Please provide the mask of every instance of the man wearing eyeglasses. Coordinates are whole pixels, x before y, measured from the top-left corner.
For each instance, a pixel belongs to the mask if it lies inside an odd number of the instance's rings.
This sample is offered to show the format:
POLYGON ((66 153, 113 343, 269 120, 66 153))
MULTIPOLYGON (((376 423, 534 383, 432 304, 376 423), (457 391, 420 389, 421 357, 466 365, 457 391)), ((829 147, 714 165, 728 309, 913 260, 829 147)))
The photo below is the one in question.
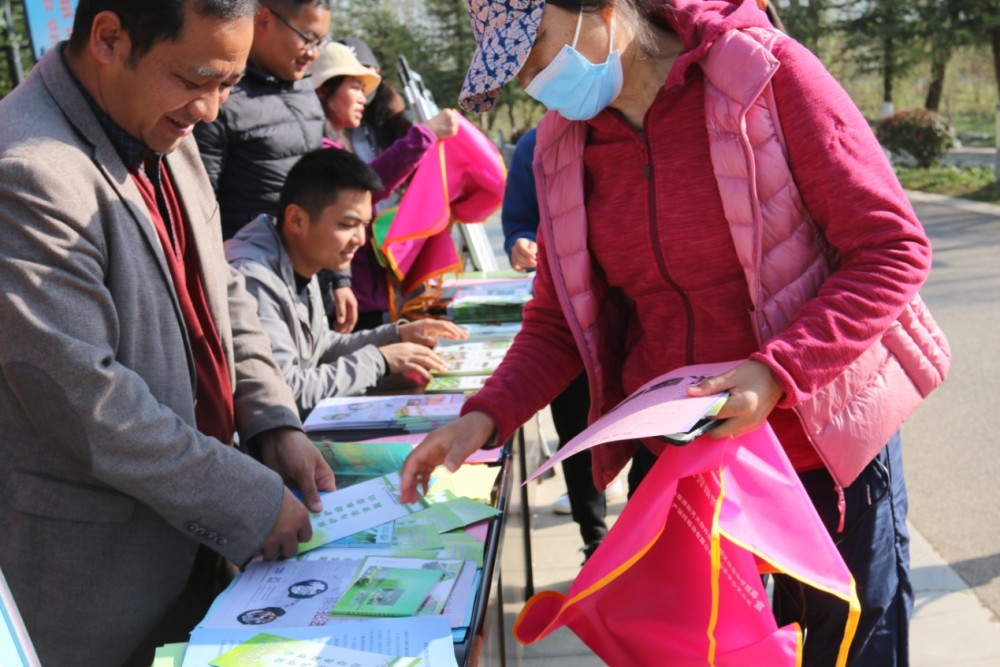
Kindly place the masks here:
POLYGON ((223 236, 226 240, 260 213, 276 215, 280 190, 290 169, 301 156, 310 150, 321 147, 323 131, 324 114, 311 85, 303 81, 308 65, 316 59, 329 31, 331 14, 329 0, 263 0, 254 21, 254 35, 245 77, 236 85, 215 123, 200 123, 195 133, 206 169, 219 202, 223 236))

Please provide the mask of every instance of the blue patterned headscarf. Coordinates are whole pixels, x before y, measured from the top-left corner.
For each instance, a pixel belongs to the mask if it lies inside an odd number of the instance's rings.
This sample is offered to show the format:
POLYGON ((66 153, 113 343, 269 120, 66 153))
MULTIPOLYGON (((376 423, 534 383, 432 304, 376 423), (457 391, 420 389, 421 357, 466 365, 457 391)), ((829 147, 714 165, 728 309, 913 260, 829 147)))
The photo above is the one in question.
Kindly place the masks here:
POLYGON ((468 71, 459 99, 460 106, 470 112, 481 113, 490 109, 499 97, 503 86, 513 78, 522 67, 533 45, 546 0, 468 0, 470 16, 477 47, 468 71))

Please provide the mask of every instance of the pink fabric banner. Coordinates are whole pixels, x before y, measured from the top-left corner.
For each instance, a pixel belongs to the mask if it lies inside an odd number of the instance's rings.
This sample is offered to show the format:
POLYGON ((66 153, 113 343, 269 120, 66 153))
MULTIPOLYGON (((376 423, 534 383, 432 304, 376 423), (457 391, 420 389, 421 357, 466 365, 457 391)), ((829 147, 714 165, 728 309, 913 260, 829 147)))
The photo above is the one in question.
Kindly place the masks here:
POLYGON ((441 142, 427 153, 417 168, 379 248, 406 293, 425 280, 460 268, 459 259, 449 232, 451 221, 472 223, 484 221, 501 205, 506 178, 506 169, 498 150, 474 125, 460 115, 458 134, 441 142))
POLYGON ((769 426, 765 426, 753 433, 736 439, 700 438, 685 447, 667 447, 628 504, 600 547, 586 563, 567 593, 541 592, 528 601, 515 624, 514 636, 523 643, 537 642, 561 626, 569 627, 608 665, 667 665, 683 667, 766 665, 770 667, 801 666, 801 632, 797 625, 777 628, 759 572, 781 571, 846 601, 851 611, 837 665, 844 666, 860 612, 853 580, 769 426))

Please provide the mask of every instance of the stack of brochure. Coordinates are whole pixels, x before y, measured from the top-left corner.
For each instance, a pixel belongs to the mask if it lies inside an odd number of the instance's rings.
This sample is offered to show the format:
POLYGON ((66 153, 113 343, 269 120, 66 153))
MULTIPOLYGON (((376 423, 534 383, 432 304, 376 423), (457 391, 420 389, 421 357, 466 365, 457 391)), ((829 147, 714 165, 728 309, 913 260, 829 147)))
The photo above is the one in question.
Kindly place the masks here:
POLYGON ((429 432, 458 418, 464 399, 464 394, 437 394, 439 395, 333 397, 321 400, 308 416, 303 425, 305 431, 340 431, 401 429, 413 433, 429 432))
POLYGON ((458 297, 447 306, 447 317, 455 323, 481 322, 521 322, 524 305, 531 299, 530 295, 510 295, 508 296, 478 297, 474 296, 464 297, 458 297))
POLYGON ((520 322, 508 322, 491 324, 471 323, 463 324, 462 327, 468 335, 467 340, 453 341, 446 339, 439 340, 439 346, 444 347, 464 344, 468 342, 503 341, 511 342, 520 330, 521 326, 520 322))
POLYGON ((209 628, 201 625, 193 631, 188 644, 170 645, 157 651, 153 667, 289 667, 295 665, 349 665, 353 667, 457 667, 454 648, 445 617, 381 618, 329 625, 270 627, 261 628, 256 626, 209 628))
POLYGON ((461 376, 466 375, 489 375, 498 367, 511 345, 511 341, 495 340, 493 341, 469 342, 441 347, 437 351, 438 356, 449 366, 447 371, 434 372, 441 375, 461 376))
POLYGON ((448 366, 448 371, 434 371, 432 379, 425 389, 426 393, 453 392, 473 393, 482 387, 487 377, 499 366, 511 344, 510 340, 497 339, 448 345, 437 349, 438 354, 448 366))
POLYGON ((368 442, 349 442, 317 441, 313 442, 335 474, 337 488, 342 489, 352 485, 386 475, 400 470, 406 458, 414 447, 413 443, 402 441, 368 442))
POLYGON ((485 384, 489 376, 487 375, 468 375, 464 376, 448 375, 435 375, 431 380, 424 388, 425 392, 430 394, 443 393, 453 393, 460 392, 469 395, 479 391, 485 384))
POLYGON ((434 372, 431 381, 424 388, 425 393, 463 393, 469 396, 482 388, 486 381, 502 360, 521 327, 520 322, 488 324, 465 323, 462 328, 469 334, 467 339, 459 341, 440 340, 436 352, 449 364, 449 370, 441 373, 434 372))
MULTIPOLYGON (((342 489, 352 485, 397 472, 401 469, 407 456, 424 438, 426 434, 402 434, 383 438, 358 442, 342 442, 325 440, 313 441, 316 447, 330 466, 335 475, 337 488, 342 489)), ((474 452, 465 460, 465 464, 494 463, 498 460, 499 449, 481 449, 474 452)), ((463 488, 461 495, 471 493, 471 488, 463 488)), ((443 479, 438 476, 434 478, 443 483, 443 479)))
POLYGON ((443 286, 446 291, 455 290, 447 308, 448 318, 457 323, 512 323, 521 321, 524 306, 532 297, 534 273, 524 277, 505 279, 461 279, 446 282, 443 286))

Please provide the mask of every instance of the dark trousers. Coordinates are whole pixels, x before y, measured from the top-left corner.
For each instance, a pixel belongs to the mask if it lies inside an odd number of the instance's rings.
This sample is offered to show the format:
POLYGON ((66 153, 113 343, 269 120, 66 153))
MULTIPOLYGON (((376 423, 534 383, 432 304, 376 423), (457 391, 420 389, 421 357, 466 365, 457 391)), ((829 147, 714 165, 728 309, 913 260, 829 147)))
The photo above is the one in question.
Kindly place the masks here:
POLYGON ((368 330, 377 328, 387 323, 387 314, 381 311, 364 311, 359 313, 357 322, 354 331, 368 330))
MULTIPOLYGON (((802 473, 800 478, 856 582, 862 610, 860 623, 850 651, 848 667, 908 667, 908 631, 914 601, 909 569, 909 537, 906 522, 908 500, 903 472, 901 439, 897 433, 854 482, 844 490, 846 505, 844 532, 836 532, 840 518, 834 481, 825 469, 802 473)), ((806 631, 803 664, 812 667, 834 666, 847 616, 847 604, 782 575, 775 576, 774 612, 780 625, 798 621, 806 631)))
MULTIPOLYGON (((133 654, 121 667, 149 667, 153 660, 156 648, 164 644, 184 642, 188 641, 191 630, 204 618, 215 599, 229 584, 236 575, 238 569, 221 556, 200 545, 189 578, 185 587, 158 625, 143 641, 133 654)), ((113 628, 108 628, 109 634, 113 634, 113 628)))
MULTIPOLYGON (((607 511, 605 493, 597 489, 593 480, 590 450, 569 457, 561 463, 566 483, 573 519, 578 525, 585 546, 600 542, 607 533, 606 516, 607 511)), ((554 424, 558 435, 560 449, 587 427, 590 404, 589 389, 586 374, 581 374, 570 383, 565 390, 554 399, 550 406, 554 424)))
MULTIPOLYGON (((901 442, 897 433, 853 483, 844 490, 846 512, 843 532, 837 532, 840 516, 835 482, 825 469, 806 472, 798 476, 855 580, 862 611, 860 622, 849 654, 848 667, 908 667, 908 633, 913 603, 913 594, 909 570, 909 536, 906 524, 907 496, 903 472, 901 442)), ((846 625, 847 605, 834 597, 811 588, 785 575, 776 575, 773 608, 779 627, 797 621, 805 631, 803 666, 825 667, 834 665, 846 625)), ((657 459, 646 447, 640 447, 633 460, 629 476, 629 497, 657 459)))

